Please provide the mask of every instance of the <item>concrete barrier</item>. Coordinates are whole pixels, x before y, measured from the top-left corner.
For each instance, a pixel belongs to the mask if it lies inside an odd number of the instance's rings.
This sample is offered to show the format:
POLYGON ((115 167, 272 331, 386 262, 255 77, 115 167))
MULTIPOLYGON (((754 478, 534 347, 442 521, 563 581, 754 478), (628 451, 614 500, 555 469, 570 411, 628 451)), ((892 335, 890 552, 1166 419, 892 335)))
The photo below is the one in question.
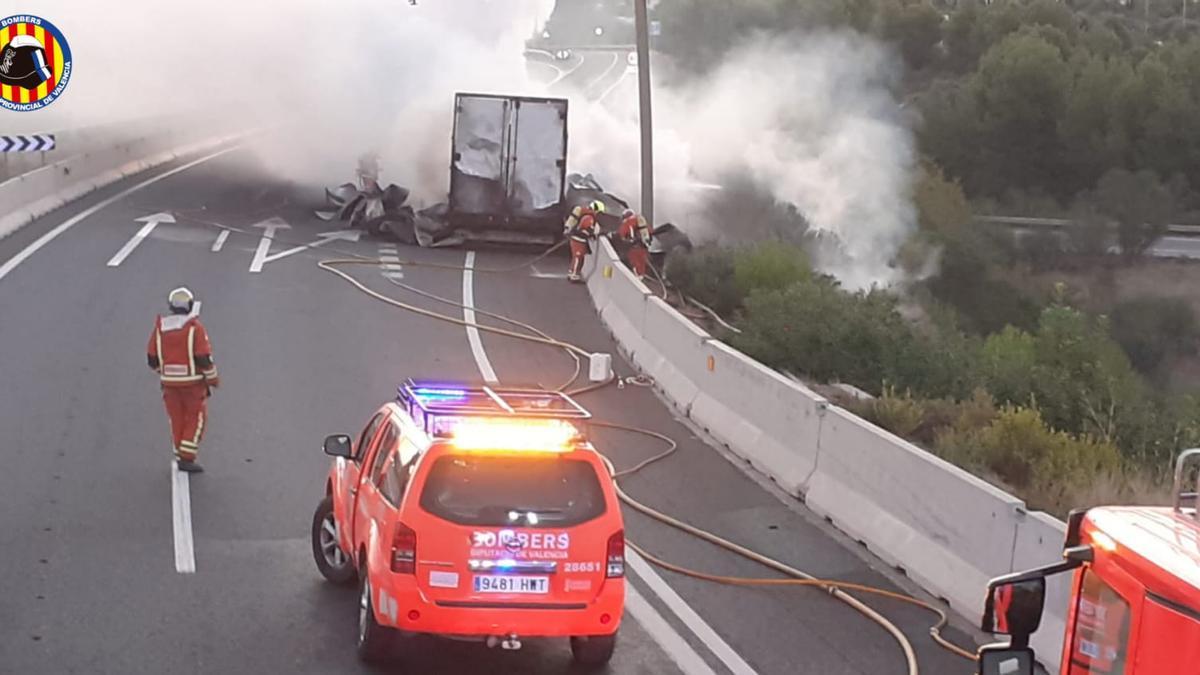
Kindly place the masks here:
MULTIPOLYGON (((1012 571, 1026 570, 1061 559, 1066 533, 1066 524, 1042 512, 1027 513, 1019 523, 1013 553, 1012 571)), ((1073 575, 1069 574, 1060 574, 1047 579, 1047 591, 1045 608, 1039 630, 1032 636, 1031 643, 1038 655, 1039 660, 1052 672, 1057 672, 1059 668, 1073 575)))
POLYGON ((168 133, 155 137, 139 138, 113 144, 109 147, 70 156, 55 163, 11 178, 0 184, 0 239, 5 237, 45 214, 104 186, 183 156, 232 141, 245 134, 217 135, 188 142, 173 134, 168 133))
POLYGON ((692 404, 699 391, 698 376, 705 358, 705 343, 711 339, 708 333, 693 324, 659 297, 651 296, 645 300, 643 312, 643 346, 634 356, 634 362, 642 371, 654 378, 655 384, 682 414, 688 415, 692 404))
POLYGON ((928 591, 947 600, 955 610, 972 619, 981 615, 987 579, 1012 571, 1012 555, 1019 517, 1025 512, 1023 502, 976 477, 837 407, 828 410, 821 427, 819 464, 808 487, 806 503, 817 512, 832 519, 838 527, 863 543, 886 562, 902 569, 928 591))
POLYGON ((636 354, 644 349, 643 328, 646 299, 650 292, 619 260, 610 243, 605 239, 600 239, 595 247, 595 263, 587 282, 598 312, 627 358, 636 362, 636 354))
MULTIPOLYGON (((988 579, 1060 560, 1066 525, 1043 513, 1028 513, 1021 500, 898 437, 830 404, 817 394, 717 340, 651 293, 621 264, 607 241, 602 241, 587 285, 601 318, 633 365, 656 380, 656 386, 673 405, 717 440, 893 566, 900 568, 920 585, 974 623, 981 612, 988 579)), ((1065 577, 1049 581, 1046 614, 1034 641, 1041 663, 1055 671, 1060 657, 1070 579, 1065 577)))
POLYGON ((825 399, 719 341, 712 340, 707 343, 702 374, 697 380, 699 390, 691 408, 691 418, 710 434, 794 496, 806 499, 807 487, 817 464, 821 419, 829 405, 825 399))

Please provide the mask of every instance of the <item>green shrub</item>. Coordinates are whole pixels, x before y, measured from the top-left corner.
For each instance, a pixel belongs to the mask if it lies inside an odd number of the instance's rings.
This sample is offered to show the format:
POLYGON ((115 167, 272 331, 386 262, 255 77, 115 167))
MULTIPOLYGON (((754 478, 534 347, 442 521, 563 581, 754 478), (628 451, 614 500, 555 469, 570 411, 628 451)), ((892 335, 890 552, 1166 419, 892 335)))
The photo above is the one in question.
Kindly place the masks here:
POLYGON ((1099 476, 1109 476, 1121 471, 1120 455, 1114 446, 1085 435, 1077 436, 1050 429, 1037 409, 1010 406, 1002 410, 988 427, 973 431, 949 430, 939 436, 936 449, 938 453, 968 468, 982 469, 992 474, 1026 500, 1033 507, 1061 514, 1073 506, 1078 494, 1099 476))
POLYGON ((963 328, 977 334, 984 335, 1001 330, 1010 325, 1029 329, 1036 325, 1038 305, 1012 285, 993 277, 990 271, 997 262, 995 258, 1000 248, 995 241, 974 233, 966 232, 962 236, 947 238, 943 241, 941 266, 937 274, 923 282, 935 299, 953 308, 963 318, 963 328))
POLYGON ((1141 372, 1147 374, 1158 374, 1160 367, 1174 356, 1195 353, 1195 341, 1199 332, 1195 315, 1190 303, 1180 298, 1142 297, 1121 302, 1113 309, 1111 325, 1112 335, 1122 347, 1132 363, 1141 372))
POLYGON ((736 250, 733 263, 734 269, 733 284, 742 299, 757 290, 782 290, 798 282, 811 280, 812 273, 807 255, 802 249, 789 244, 778 242, 764 242, 736 250))
POLYGON ((742 298, 731 281, 734 275, 734 253, 730 249, 712 244, 698 247, 687 253, 674 253, 667 259, 666 277, 685 293, 708 306, 722 316, 729 317, 740 307, 742 298))
POLYGON ((885 387, 881 396, 867 401, 859 407, 858 413, 873 423, 901 437, 909 438, 923 423, 926 413, 923 402, 914 399, 908 391, 899 396, 893 387, 885 387))
POLYGON ((915 350, 915 339, 910 326, 897 312, 895 297, 879 291, 848 293, 827 277, 795 284, 784 290, 758 290, 746 299, 742 334, 732 337, 733 346, 772 367, 804 374, 815 380, 848 382, 873 394, 879 394, 884 381, 907 387, 908 382, 899 377, 901 361, 915 350))

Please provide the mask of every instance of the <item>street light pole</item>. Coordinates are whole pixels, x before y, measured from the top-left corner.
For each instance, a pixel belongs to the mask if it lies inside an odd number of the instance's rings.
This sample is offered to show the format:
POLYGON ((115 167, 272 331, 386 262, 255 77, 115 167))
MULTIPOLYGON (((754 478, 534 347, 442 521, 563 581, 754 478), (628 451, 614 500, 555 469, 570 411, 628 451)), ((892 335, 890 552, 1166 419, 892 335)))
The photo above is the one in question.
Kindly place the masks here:
POLYGON ((648 14, 646 0, 634 0, 635 10, 636 47, 639 89, 639 96, 641 196, 641 212, 650 226, 654 227, 653 149, 651 101, 648 14))

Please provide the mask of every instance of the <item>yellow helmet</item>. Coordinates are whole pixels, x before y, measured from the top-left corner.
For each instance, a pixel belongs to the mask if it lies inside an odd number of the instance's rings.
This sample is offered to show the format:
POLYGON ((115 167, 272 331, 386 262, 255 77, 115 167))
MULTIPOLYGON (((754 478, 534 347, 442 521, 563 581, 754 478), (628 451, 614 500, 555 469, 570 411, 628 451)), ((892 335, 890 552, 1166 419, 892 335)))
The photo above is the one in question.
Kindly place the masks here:
POLYGON ((604 203, 599 200, 593 200, 589 205, 590 209, 597 213, 605 213, 606 209, 604 203))

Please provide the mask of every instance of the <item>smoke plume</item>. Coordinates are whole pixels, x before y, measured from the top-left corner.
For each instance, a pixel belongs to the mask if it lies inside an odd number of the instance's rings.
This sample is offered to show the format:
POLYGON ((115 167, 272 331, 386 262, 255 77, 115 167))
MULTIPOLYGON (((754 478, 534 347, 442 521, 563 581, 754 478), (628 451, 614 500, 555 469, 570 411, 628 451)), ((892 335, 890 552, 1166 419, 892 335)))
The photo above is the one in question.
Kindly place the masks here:
MULTIPOLYGON (((266 166, 277 176, 316 187, 351 180, 355 156, 372 149, 383 155, 383 180, 408 186, 422 205, 442 200, 447 189, 452 100, 455 91, 546 94, 545 87, 529 77, 523 43, 549 16, 555 0, 419 0, 415 7, 404 0, 292 0, 286 3, 233 0, 124 0, 119 3, 87 3, 76 0, 29 0, 21 9, 54 22, 68 37, 74 56, 73 78, 63 97, 44 111, 1 114, 3 131, 49 131, 144 117, 190 115, 192 123, 236 128, 278 124, 281 130, 259 149, 266 166)), ((811 230, 836 235, 840 243, 833 255, 820 246, 817 264, 854 289, 897 280, 889 263, 914 222, 910 192, 913 152, 911 135, 889 92, 895 74, 890 53, 853 33, 749 38, 708 75, 684 80, 674 76, 665 59, 654 56, 657 222, 673 221, 697 237, 716 236, 736 242, 752 230, 737 218, 715 222, 707 202, 733 193, 711 189, 724 182, 753 183, 755 190, 800 213, 811 230)), ((594 173, 612 191, 639 201, 636 76, 630 68, 598 105, 579 92, 572 93, 570 171, 594 173)))
MULTIPOLYGON (((890 266, 895 253, 916 224, 911 192, 914 158, 913 136, 890 92, 896 72, 893 55, 865 37, 849 33, 780 37, 756 36, 734 49, 712 73, 676 86, 655 84, 656 221, 684 224, 694 236, 709 236, 736 243, 752 231, 749 223, 726 219, 714 223, 705 204, 729 194, 704 188, 733 176, 752 181, 779 205, 794 207, 814 234, 835 235, 840 245, 816 247, 817 265, 853 289, 898 282, 900 272, 890 266)), ((625 194, 637 196, 636 78, 631 75, 606 101, 606 109, 594 109, 577 121, 590 129, 583 137, 604 139, 600 146, 577 146, 579 163, 593 167, 597 176, 625 194)), ((660 80, 673 79, 655 68, 660 80)))

